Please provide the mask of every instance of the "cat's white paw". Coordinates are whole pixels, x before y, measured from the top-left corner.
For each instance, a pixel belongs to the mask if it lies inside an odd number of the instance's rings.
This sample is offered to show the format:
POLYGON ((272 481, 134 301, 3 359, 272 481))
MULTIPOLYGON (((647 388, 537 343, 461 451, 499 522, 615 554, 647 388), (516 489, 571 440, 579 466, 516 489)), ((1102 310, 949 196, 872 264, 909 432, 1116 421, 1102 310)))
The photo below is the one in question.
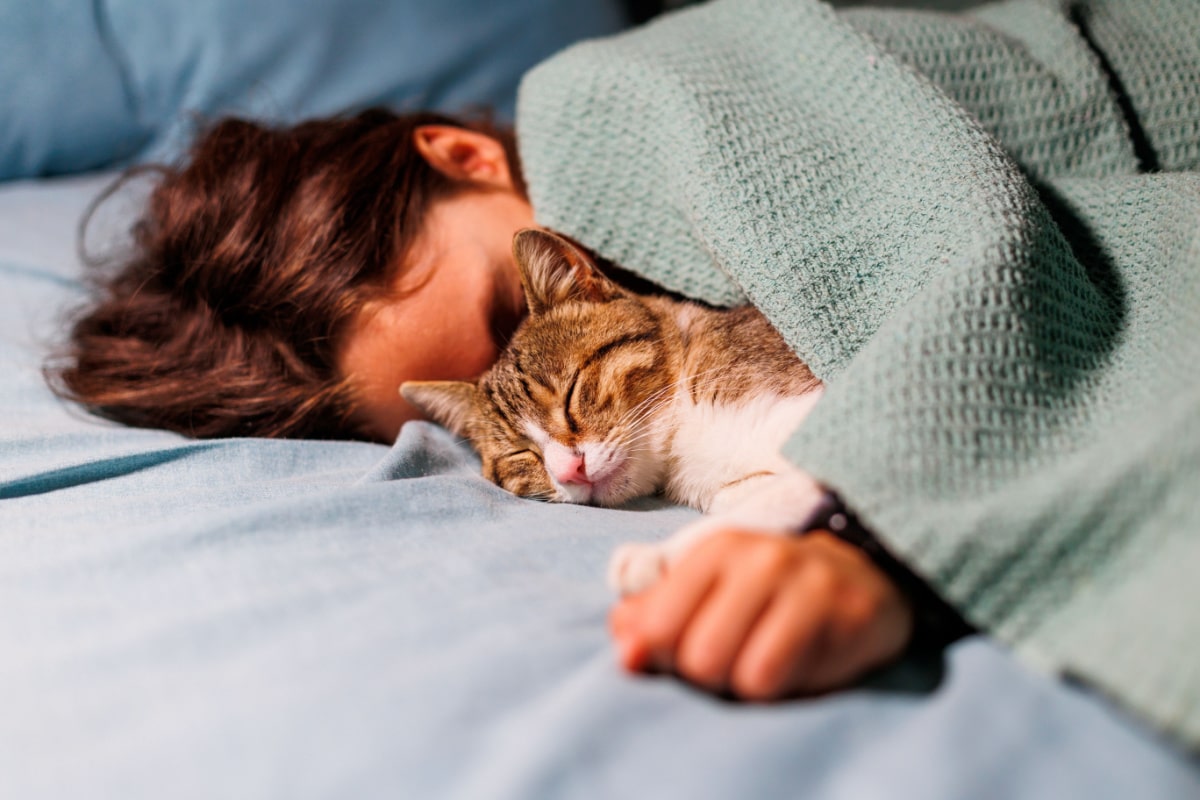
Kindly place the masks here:
POLYGON ((635 594, 649 588, 659 581, 665 571, 666 561, 662 549, 655 544, 635 543, 626 543, 617 547, 609 561, 607 580, 611 589, 623 595, 635 594))

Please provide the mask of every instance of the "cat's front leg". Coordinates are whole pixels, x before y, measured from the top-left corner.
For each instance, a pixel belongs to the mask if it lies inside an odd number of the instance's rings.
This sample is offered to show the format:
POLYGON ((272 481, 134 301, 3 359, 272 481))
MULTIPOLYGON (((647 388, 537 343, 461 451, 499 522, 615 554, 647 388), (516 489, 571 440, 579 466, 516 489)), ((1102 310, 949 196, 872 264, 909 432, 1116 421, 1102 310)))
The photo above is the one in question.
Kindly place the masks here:
POLYGON ((629 595, 638 593, 653 586, 665 572, 667 566, 665 548, 666 542, 654 543, 626 542, 620 545, 615 549, 609 560, 607 575, 607 582, 611 590, 621 595, 629 595))
POLYGON ((758 474, 738 484, 735 491, 715 498, 709 513, 686 525, 666 540, 658 543, 625 543, 615 550, 609 564, 608 583, 613 590, 623 594, 635 594, 652 586, 701 539, 723 530, 736 529, 776 534, 802 531, 825 510, 832 499, 828 491, 806 473, 793 466, 782 471, 768 474, 758 474))
POLYGON ((659 581, 672 564, 676 563, 699 540, 709 535, 736 525, 719 516, 705 515, 685 526, 661 542, 653 543, 630 542, 619 545, 610 558, 608 570, 608 584, 612 590, 622 595, 636 594, 649 588, 659 581))

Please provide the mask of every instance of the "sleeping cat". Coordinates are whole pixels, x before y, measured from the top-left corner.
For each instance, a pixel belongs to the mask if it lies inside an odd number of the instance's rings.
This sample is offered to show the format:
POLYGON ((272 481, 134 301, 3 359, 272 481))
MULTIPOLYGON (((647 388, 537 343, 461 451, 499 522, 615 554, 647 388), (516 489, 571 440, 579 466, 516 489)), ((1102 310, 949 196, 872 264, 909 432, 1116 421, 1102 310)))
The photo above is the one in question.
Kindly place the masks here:
POLYGON ((517 495, 552 501, 615 506, 633 498, 658 492, 707 513, 661 544, 626 544, 616 550, 609 567, 609 583, 625 594, 650 586, 697 538, 726 526, 786 531, 801 527, 820 511, 827 495, 819 484, 780 455, 780 447, 815 405, 823 387, 754 307, 719 310, 665 297, 636 295, 606 278, 584 252, 563 238, 546 231, 525 228, 515 236, 513 246, 530 312, 495 365, 475 382, 406 382, 400 389, 405 398, 435 420, 470 441, 481 457, 484 476, 517 495))

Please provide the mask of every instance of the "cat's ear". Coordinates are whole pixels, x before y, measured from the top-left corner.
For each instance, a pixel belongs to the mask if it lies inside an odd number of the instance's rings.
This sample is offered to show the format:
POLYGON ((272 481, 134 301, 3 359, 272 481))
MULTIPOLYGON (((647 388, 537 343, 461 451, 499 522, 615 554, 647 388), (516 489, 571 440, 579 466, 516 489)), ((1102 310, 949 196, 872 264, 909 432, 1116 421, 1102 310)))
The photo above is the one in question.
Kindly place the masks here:
POLYGON ((526 298, 531 314, 538 314, 555 305, 569 301, 592 302, 605 302, 622 295, 623 290, 599 271, 592 259, 579 248, 563 237, 541 229, 527 228, 516 232, 513 242, 513 256, 519 268, 526 298))
POLYGON ((459 381, 408 381, 401 384, 400 393, 407 401, 434 421, 461 437, 467 437, 469 424, 475 415, 477 390, 474 383, 459 381))

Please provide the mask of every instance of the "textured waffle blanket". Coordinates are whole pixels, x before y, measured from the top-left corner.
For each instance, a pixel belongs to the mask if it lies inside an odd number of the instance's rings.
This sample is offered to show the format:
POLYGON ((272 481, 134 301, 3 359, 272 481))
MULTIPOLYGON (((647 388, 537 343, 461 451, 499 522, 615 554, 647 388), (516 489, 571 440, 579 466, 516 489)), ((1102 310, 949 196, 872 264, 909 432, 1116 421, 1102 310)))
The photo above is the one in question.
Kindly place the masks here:
POLYGON ((838 12, 812 1, 720 0, 670 15, 636 32, 571 48, 526 76, 517 111, 522 154, 538 219, 670 289, 718 304, 753 301, 830 387, 824 401, 786 448, 795 461, 834 488, 880 538, 966 615, 1033 665, 1095 686, 1191 750, 1200 749, 1200 224, 1200 17, 1193 2, 1135 2, 1000 3, 960 16, 873 10, 838 12))

